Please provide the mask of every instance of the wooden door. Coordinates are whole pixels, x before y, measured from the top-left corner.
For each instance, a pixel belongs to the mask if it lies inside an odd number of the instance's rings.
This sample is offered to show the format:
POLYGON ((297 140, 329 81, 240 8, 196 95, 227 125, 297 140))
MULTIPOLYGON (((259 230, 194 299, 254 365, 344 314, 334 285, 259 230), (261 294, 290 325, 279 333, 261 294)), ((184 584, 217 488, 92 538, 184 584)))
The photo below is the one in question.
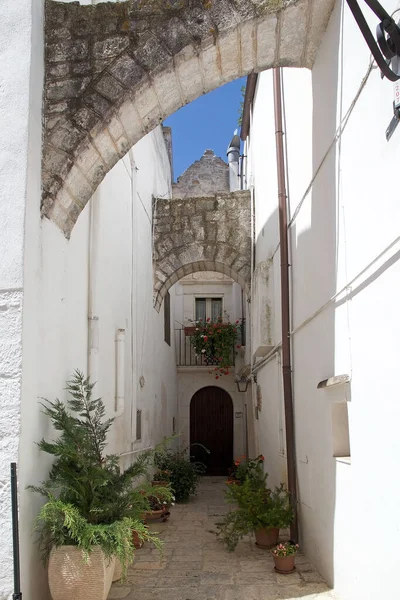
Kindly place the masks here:
POLYGON ((202 443, 211 453, 206 454, 202 448, 194 446, 190 450, 194 460, 199 460, 207 465, 207 475, 227 475, 228 469, 231 465, 233 460, 233 403, 228 393, 217 387, 205 387, 197 392, 192 398, 190 408, 190 443, 202 443))

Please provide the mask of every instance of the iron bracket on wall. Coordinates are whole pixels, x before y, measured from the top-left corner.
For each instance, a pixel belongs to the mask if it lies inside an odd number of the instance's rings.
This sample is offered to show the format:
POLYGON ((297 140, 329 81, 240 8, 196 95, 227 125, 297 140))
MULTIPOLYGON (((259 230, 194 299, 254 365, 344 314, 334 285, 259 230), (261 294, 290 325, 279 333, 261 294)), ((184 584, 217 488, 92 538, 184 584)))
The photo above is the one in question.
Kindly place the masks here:
POLYGON ((363 0, 381 21, 377 24, 376 35, 377 41, 376 41, 360 8, 358 0, 347 0, 347 3, 376 62, 381 71, 382 77, 385 77, 394 82, 400 79, 400 62, 397 57, 400 57, 400 29, 398 23, 391 17, 377 0, 363 0))

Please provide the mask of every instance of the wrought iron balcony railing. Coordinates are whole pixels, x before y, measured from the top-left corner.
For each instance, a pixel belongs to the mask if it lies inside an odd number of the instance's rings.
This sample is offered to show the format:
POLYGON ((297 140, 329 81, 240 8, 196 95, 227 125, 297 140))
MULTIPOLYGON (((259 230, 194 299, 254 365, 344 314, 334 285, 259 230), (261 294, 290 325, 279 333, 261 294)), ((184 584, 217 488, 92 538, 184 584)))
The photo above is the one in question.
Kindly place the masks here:
MULTIPOLYGON (((194 328, 187 327, 185 328, 175 330, 175 346, 176 350, 177 366, 207 367, 207 366, 211 367, 217 366, 219 363, 216 358, 205 357, 205 354, 197 354, 190 340, 190 336, 193 332, 194 328)), ((233 345, 231 353, 231 362, 230 366, 235 366, 235 348, 233 345)))

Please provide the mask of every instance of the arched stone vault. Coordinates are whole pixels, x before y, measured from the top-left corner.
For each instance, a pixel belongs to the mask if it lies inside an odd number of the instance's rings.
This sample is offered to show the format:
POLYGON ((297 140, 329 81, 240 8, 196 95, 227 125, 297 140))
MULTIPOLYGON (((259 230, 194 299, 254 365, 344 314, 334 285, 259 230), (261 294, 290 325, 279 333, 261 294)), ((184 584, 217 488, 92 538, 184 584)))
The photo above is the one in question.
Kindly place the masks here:
POLYGON ((199 271, 215 271, 226 274, 239 283, 249 297, 251 277, 251 208, 250 191, 217 194, 213 197, 176 199, 156 199, 153 206, 154 234, 154 307, 159 310, 164 297, 171 286, 184 276, 199 271))
POLYGON ((53 0, 46 0, 44 125, 42 214, 52 219, 68 238, 81 211, 106 174, 131 146, 164 119, 182 106, 225 83, 254 71, 259 71, 275 66, 312 67, 318 47, 328 22, 335 0, 128 0, 124 2, 89 5, 59 3, 53 0))

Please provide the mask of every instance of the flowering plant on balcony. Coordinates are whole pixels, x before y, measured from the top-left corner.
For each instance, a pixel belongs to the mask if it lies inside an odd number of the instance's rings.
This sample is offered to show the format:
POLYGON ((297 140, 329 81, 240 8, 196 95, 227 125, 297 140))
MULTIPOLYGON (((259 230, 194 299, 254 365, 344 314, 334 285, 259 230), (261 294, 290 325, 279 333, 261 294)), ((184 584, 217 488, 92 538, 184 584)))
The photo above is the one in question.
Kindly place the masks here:
POLYGON ((205 321, 197 321, 194 333, 190 338, 191 343, 198 355, 203 355, 205 363, 209 365, 215 365, 214 370, 216 379, 222 376, 230 373, 229 369, 233 364, 233 359, 237 352, 237 349, 241 347, 238 341, 242 325, 239 320, 234 323, 224 320, 220 317, 214 322, 209 318, 205 321))

